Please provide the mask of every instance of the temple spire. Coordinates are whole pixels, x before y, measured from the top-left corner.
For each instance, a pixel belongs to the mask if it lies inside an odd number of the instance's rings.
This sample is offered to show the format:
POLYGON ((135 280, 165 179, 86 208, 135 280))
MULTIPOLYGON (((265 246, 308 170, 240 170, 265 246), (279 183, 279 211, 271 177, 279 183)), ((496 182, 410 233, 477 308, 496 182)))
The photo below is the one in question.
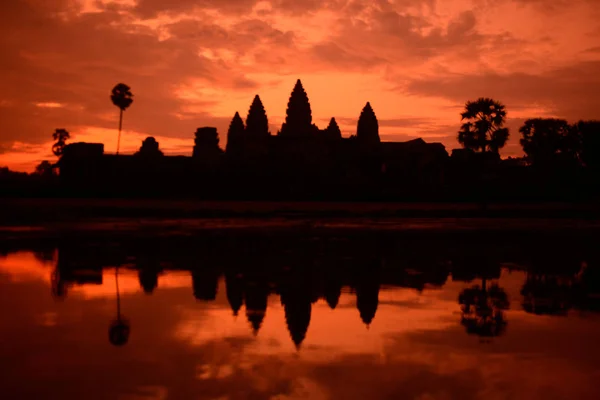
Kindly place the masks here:
POLYGON ((286 119, 280 131, 280 135, 285 136, 305 137, 310 135, 314 130, 312 122, 312 113, 311 108, 307 94, 304 89, 300 79, 298 79, 290 96, 286 112, 286 119))
POLYGON ((269 131, 268 120, 265 109, 259 96, 256 94, 249 109, 248 115, 246 119, 246 136, 254 138, 264 138, 270 135, 269 131))
POLYGON ((379 133, 378 128, 378 121, 372 107, 369 102, 367 102, 361 113, 358 121, 357 132, 357 139, 358 139, 367 143, 379 143, 380 141, 379 133))

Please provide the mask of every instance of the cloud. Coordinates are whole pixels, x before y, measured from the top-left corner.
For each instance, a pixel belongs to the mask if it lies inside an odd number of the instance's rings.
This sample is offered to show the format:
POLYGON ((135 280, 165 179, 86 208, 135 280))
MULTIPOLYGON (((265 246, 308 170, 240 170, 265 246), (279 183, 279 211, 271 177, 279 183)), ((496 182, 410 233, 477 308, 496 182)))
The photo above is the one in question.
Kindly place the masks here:
POLYGON ((271 122, 282 121, 294 79, 301 78, 309 89, 315 118, 357 115, 366 100, 372 100, 382 124, 382 135, 391 139, 430 133, 432 140, 452 135, 434 131, 458 123, 455 118, 461 105, 472 96, 493 95, 508 104, 510 118, 528 113, 576 118, 597 117, 597 81, 599 24, 591 1, 547 2, 518 0, 441 2, 433 0, 328 0, 324 1, 258 0, 171 0, 101 0, 17 0, 0 2, 0 45, 3 49, 0 66, 0 118, 3 122, 2 147, 13 148, 13 143, 46 144, 52 131, 60 126, 75 132, 88 128, 115 129, 119 114, 108 98, 110 90, 118 82, 125 82, 134 90, 134 103, 125 113, 124 127, 131 131, 168 138, 189 138, 198 126, 216 125, 223 139, 231 116, 238 110, 244 114, 254 94, 260 94, 267 107, 271 122), (544 13, 544 5, 560 8, 560 13, 544 13), (458 108, 452 115, 446 107, 458 108))
POLYGON ((600 61, 590 61, 556 69, 547 73, 536 75, 520 73, 502 74, 491 72, 475 75, 457 75, 414 80, 406 87, 410 94, 440 97, 462 102, 480 97, 492 97, 506 103, 509 114, 512 107, 518 109, 544 108, 556 116, 572 120, 579 119, 591 119, 597 117, 600 106, 600 98, 594 94, 600 92, 600 77, 597 73, 600 68, 600 61))

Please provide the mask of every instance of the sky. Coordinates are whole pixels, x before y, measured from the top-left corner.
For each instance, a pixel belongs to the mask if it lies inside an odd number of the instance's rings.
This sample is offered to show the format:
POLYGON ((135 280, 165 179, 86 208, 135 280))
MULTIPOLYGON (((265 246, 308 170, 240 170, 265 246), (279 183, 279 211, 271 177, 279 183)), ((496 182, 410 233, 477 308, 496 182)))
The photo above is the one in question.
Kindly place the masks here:
POLYGON ((465 101, 489 96, 505 104, 511 137, 501 155, 521 156, 518 128, 527 117, 558 117, 571 121, 600 118, 600 0, 233 0, 13 0, 0 2, 0 153, 0 166, 30 172, 41 160, 56 160, 51 151, 53 130, 65 127, 71 134, 71 142, 103 142, 107 153, 116 152, 119 111, 110 101, 110 90, 120 81, 130 86, 135 97, 132 106, 125 111, 121 153, 134 153, 146 136, 155 136, 165 154, 191 155, 195 129, 204 126, 217 126, 224 149, 228 124, 237 110, 245 118, 254 95, 260 94, 274 135, 284 121, 288 98, 297 79, 301 79, 308 94, 315 123, 322 128, 335 116, 345 137, 355 133, 359 113, 368 100, 378 117, 382 141, 406 141, 420 136, 429 142, 442 142, 448 151, 459 147, 456 138, 465 101))

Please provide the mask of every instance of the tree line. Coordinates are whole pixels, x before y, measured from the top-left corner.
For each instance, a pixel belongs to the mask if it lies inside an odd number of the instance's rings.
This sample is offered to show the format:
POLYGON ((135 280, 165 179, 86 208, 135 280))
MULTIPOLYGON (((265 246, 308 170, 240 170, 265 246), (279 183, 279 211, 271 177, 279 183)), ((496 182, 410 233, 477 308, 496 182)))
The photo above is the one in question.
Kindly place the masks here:
MULTIPOLYGON (((579 165, 583 165, 587 167, 597 167, 600 156, 600 120, 580 121, 570 125, 565 119, 551 118, 532 118, 526 120, 519 130, 521 134, 520 143, 525 154, 524 160, 530 165, 546 167, 557 166, 565 167, 579 165)), ((461 115, 463 123, 458 134, 458 141, 464 148, 483 153, 487 152, 498 153, 500 149, 504 147, 509 137, 509 129, 505 127, 506 117, 506 107, 498 101, 488 98, 479 98, 478 100, 467 102, 461 115)))

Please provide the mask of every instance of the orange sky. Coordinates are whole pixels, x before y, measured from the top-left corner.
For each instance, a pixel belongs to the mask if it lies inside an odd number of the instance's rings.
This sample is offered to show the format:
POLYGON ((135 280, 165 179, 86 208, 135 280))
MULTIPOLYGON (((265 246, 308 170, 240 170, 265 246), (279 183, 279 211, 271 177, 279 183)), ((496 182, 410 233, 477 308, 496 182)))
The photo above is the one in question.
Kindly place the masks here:
POLYGON ((237 110, 244 118, 254 94, 261 94, 274 134, 284 118, 288 98, 296 79, 301 77, 311 102, 314 120, 321 128, 335 115, 345 137, 355 132, 357 118, 366 100, 371 102, 379 120, 382 140, 406 140, 416 137, 444 143, 448 150, 457 147, 456 135, 460 122, 459 113, 465 101, 486 95, 506 103, 512 136, 502 154, 520 155, 517 129, 525 117, 554 116, 571 120, 600 118, 600 11, 595 0, 394 0, 228 0, 17 0, 0 2, 1 55, 0 72, 0 165, 28 172, 43 159, 51 159, 51 135, 55 128, 67 128, 75 141, 99 141, 105 143, 107 153, 116 151, 118 112, 108 99, 111 88, 120 81, 129 84, 135 96, 133 105, 126 111, 121 148, 133 153, 148 134, 156 137, 165 154, 191 154, 195 128, 202 126, 217 126, 224 148, 228 123, 237 110))

